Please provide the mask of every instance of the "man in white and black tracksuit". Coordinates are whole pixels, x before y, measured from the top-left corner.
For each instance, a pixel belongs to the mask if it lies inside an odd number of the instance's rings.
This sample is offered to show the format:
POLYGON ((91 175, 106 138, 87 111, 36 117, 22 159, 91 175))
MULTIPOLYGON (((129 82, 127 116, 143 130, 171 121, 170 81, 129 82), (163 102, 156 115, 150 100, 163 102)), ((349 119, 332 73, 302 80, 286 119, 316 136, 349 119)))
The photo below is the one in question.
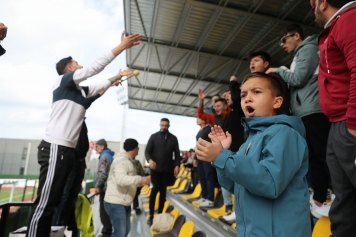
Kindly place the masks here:
POLYGON ((123 32, 120 44, 109 52, 98 58, 92 63, 88 67, 84 68, 70 57, 60 60, 56 66, 57 71, 60 76, 55 80, 53 87, 53 101, 50 119, 46 131, 45 137, 38 147, 38 161, 41 166, 40 170, 39 183, 37 195, 32 211, 27 234, 28 237, 50 237, 52 217, 55 206, 59 205, 65 184, 75 159, 75 148, 77 144, 79 135, 85 115, 85 99, 96 95, 112 85, 118 85, 122 76, 127 76, 132 71, 125 71, 114 77, 107 80, 104 80, 89 86, 79 86, 79 83, 100 72, 117 56, 126 49, 138 44, 141 38, 141 35, 136 34, 125 37, 123 32))
POLYGON ((160 131, 156 133, 152 134, 148 141, 145 152, 146 159, 150 166, 151 181, 153 186, 150 196, 149 205, 150 208, 149 213, 150 216, 147 223, 151 226, 153 221, 154 207, 157 193, 160 192, 159 204, 158 213, 162 212, 166 198, 166 189, 170 181, 178 174, 180 162, 180 154, 178 141, 176 137, 168 131, 169 126, 169 120, 166 118, 162 118, 160 122, 160 131), (172 158, 174 153, 174 159, 172 158))

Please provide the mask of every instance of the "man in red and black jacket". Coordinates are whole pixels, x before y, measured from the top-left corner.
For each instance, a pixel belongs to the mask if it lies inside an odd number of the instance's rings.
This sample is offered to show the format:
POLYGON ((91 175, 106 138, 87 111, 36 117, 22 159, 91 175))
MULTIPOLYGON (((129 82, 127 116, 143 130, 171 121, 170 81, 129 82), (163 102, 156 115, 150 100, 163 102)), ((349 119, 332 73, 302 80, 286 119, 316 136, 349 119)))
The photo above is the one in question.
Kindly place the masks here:
POLYGON ((318 80, 319 94, 319 101, 322 112, 327 116, 332 124, 329 134, 327 150, 327 161, 331 177, 333 189, 336 197, 332 204, 329 214, 331 222, 331 229, 333 236, 356 236, 356 220, 355 216, 356 210, 356 32, 354 26, 356 22, 356 2, 345 0, 311 0, 311 4, 314 10, 316 18, 316 24, 324 29, 319 38, 320 58, 320 68, 318 80))
POLYGON ((222 125, 223 121, 231 111, 231 110, 228 106, 226 100, 221 98, 216 100, 215 99, 214 106, 215 113, 211 114, 205 113, 204 110, 204 100, 207 96, 207 94, 204 94, 201 89, 198 89, 199 102, 197 110, 197 117, 205 121, 209 124, 213 125, 222 125))

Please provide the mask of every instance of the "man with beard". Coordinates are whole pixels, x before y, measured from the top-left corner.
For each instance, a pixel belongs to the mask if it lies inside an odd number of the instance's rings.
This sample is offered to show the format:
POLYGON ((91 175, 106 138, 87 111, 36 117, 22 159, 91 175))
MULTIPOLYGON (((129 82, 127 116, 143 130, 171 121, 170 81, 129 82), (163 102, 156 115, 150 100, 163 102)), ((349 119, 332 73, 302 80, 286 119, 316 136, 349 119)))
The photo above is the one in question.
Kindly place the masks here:
POLYGON ((311 4, 314 10, 316 18, 316 24, 324 29, 319 38, 320 60, 320 69, 318 78, 319 96, 319 101, 322 112, 329 118, 331 125, 328 139, 326 160, 329 168, 333 189, 336 197, 331 206, 329 214, 331 225, 331 231, 334 237, 347 236, 356 236, 356 151, 356 36, 356 32, 354 28, 356 20, 356 2, 344 0, 311 0, 311 4))
POLYGON ((150 216, 147 222, 148 225, 151 226, 153 221, 154 209, 156 197, 157 193, 160 192, 159 204, 158 213, 162 213, 165 201, 166 201, 166 189, 173 177, 177 175, 179 171, 180 159, 180 153, 178 141, 176 137, 168 131, 169 126, 170 126, 168 118, 162 118, 160 122, 160 131, 156 133, 152 134, 148 141, 145 152, 146 160, 150 165, 151 177, 151 181, 153 185, 150 196, 149 205, 149 214, 150 216), (172 155, 174 152, 174 158, 172 155))

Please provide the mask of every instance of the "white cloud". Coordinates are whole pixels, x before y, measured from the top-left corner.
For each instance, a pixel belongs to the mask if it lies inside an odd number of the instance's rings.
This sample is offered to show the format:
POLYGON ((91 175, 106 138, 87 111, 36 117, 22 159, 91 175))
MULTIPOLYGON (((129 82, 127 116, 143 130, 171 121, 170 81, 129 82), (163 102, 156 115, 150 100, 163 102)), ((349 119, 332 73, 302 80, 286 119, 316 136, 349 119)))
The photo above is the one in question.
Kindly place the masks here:
MULTIPOLYGON (((14 0, 10 1, 0 1, 1 21, 9 27, 7 37, 1 44, 8 52, 0 58, 0 137, 42 139, 49 117, 52 98, 52 83, 57 76, 55 65, 61 58, 71 56, 84 66, 88 64, 98 56, 110 50, 120 43, 121 33, 124 29, 124 18, 122 1, 110 0, 81 0, 76 1, 68 0, 14 0)), ((171 121, 171 132, 178 137, 181 149, 187 149, 195 146, 195 135, 198 130, 194 119, 185 117, 133 110, 128 110, 125 122, 125 138, 134 137, 141 143, 146 143, 150 135, 158 130, 159 119, 167 116, 171 121)), ((123 107, 118 104, 116 92, 117 88, 110 88, 104 96, 94 103, 87 113, 87 121, 90 138, 94 140, 104 137, 109 140, 120 141, 122 131, 122 115, 123 107)), ((125 53, 123 53, 100 74, 88 80, 87 84, 110 77, 117 73, 118 69, 126 67, 125 53)))

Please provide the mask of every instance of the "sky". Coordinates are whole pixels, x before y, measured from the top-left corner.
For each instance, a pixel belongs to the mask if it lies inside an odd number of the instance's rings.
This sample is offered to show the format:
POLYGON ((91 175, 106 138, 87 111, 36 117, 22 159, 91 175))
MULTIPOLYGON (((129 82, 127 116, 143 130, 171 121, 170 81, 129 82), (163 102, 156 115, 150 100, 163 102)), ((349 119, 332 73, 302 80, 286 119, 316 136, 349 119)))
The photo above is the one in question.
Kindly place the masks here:
MULTIPOLYGON (((7 37, 0 43, 7 51, 0 59, 0 138, 42 139, 50 116, 52 96, 52 83, 58 76, 55 69, 55 64, 62 58, 71 56, 83 66, 88 65, 96 58, 107 52, 119 44, 124 25, 123 1, 111 0, 12 0, 0 1, 0 21, 8 27, 7 37)), ((186 150, 195 146, 195 136, 199 129, 195 118, 128 109, 121 105, 117 99, 119 88, 112 87, 88 109, 86 115, 86 121, 89 132, 89 139, 93 141, 103 138, 109 141, 121 141, 121 138, 135 138, 141 144, 146 144, 151 134, 159 131, 159 122, 161 118, 166 117, 170 120, 170 132, 177 136, 181 150, 186 150)), ((99 74, 86 80, 82 85, 89 85, 96 81, 106 79, 116 74, 118 70, 126 67, 126 60, 125 53, 122 53, 99 74)), ((123 86, 127 94, 127 83, 123 86)))

